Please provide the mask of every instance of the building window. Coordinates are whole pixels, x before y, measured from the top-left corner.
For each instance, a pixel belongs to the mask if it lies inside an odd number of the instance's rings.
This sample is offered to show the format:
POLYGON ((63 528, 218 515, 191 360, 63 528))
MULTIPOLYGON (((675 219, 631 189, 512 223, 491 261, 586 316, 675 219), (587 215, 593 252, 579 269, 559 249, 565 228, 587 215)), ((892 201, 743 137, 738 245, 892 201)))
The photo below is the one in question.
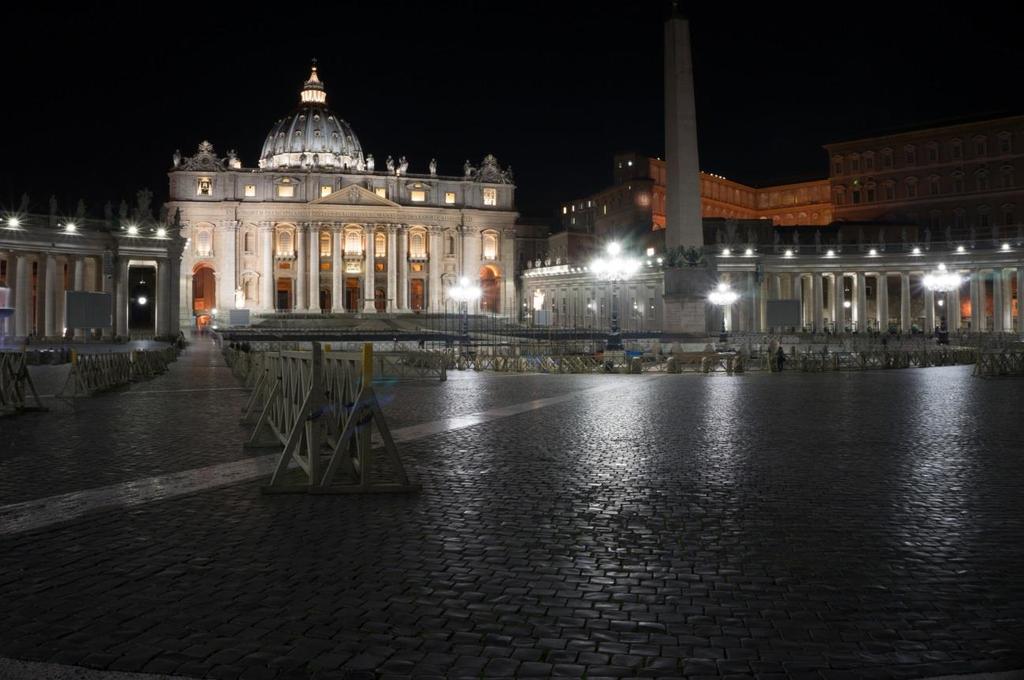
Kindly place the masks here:
POLYGON ((206 177, 202 177, 197 180, 197 195, 204 196, 212 196, 212 179, 206 177))
POLYGON ((962 142, 958 139, 954 139, 951 143, 950 152, 951 150, 951 158, 955 160, 961 159, 963 154, 962 151, 962 142))
POLYGON ((890 182, 883 185, 884 199, 888 201, 895 200, 895 185, 890 182))
POLYGON ((855 154, 850 157, 850 166, 851 172, 855 173, 860 171, 860 161, 859 156, 855 154))
POLYGON ((873 171, 875 166, 873 153, 866 153, 864 157, 864 162, 865 170, 869 171, 873 171))
POLYGON ((362 238, 360 232, 355 230, 346 231, 345 240, 345 252, 348 254, 359 254, 362 250, 362 238))
POLYGON ((915 147, 911 145, 907 145, 905 148, 905 163, 908 165, 912 165, 916 164, 916 151, 915 147))
POLYGON ((876 189, 875 185, 868 185, 866 188, 866 202, 875 202, 876 198, 876 189))
POLYGON ((319 236, 319 243, 320 257, 331 257, 331 236, 330 232, 322 231, 319 236))
POLYGON ((205 230, 199 230, 196 235, 196 252, 199 257, 209 257, 212 253, 212 235, 209 230, 203 229, 205 230))
POLYGON ((952 183, 952 189, 954 193, 964 193, 964 178, 962 173, 957 172, 953 174, 952 183))
POLYGON ((323 197, 329 196, 333 191, 332 185, 320 185, 320 196, 323 197))
POLYGON ((247 231, 244 235, 243 242, 244 252, 247 254, 252 254, 254 251, 254 244, 255 240, 253 232, 247 231))
POLYGON ((1003 208, 1003 223, 1006 225, 1012 225, 1015 223, 1014 210, 1012 205, 1004 205, 1003 208))
POLYGON ((893 169, 893 153, 891 149, 883 149, 882 154, 882 163, 883 169, 893 169))
MULTIPOLYGON (((444 200, 445 204, 451 205, 456 203, 456 197, 455 192, 445 192, 444 196, 444 200)), ((564 207, 563 210, 564 213, 564 207)))
POLYGON ((1001 133, 999 137, 999 150, 1001 154, 1008 154, 1012 152, 1012 136, 1008 133, 1001 133))
POLYGON ((941 213, 937 211, 931 211, 929 214, 929 227, 933 230, 937 230, 941 225, 941 213))
POLYGON ((1014 170, 1012 166, 1004 166, 1001 171, 1001 187, 1005 189, 1011 188, 1015 185, 1014 170))
POLYGON ((934 163, 938 162, 938 146, 934 143, 932 143, 927 146, 927 158, 929 163, 934 163))
POLYGON ((608 206, 607 204, 603 204, 603 215, 607 215, 608 210, 608 206))
MULTIPOLYGON (((562 206, 562 213, 563 215, 567 214, 568 210, 567 206, 562 206)), ((621 164, 620 162, 620 166, 621 168, 621 164)))
POLYGON ((414 231, 409 236, 410 258, 426 258, 425 237, 423 232, 419 231, 414 231))
POLYGON ((447 246, 447 255, 455 255, 455 238, 451 235, 446 236, 447 246))
POLYGON ((917 182, 916 178, 907 178, 906 195, 907 198, 917 198, 917 182))
POLYGON ((246 184, 244 187, 244 197, 256 197, 256 186, 253 184, 246 184))
POLYGON ((979 157, 987 155, 987 139, 983 136, 979 136, 974 138, 974 146, 975 156, 979 157))
POLYGON ((989 190, 990 186, 988 174, 987 170, 981 169, 976 174, 976 187, 978 191, 985 191, 989 190))
POLYGON ((294 197, 295 193, 295 186, 287 180, 277 186, 277 197, 288 198, 294 197))
POLYGON ((954 226, 958 228, 964 228, 966 225, 966 215, 964 209, 958 209, 954 211, 954 226))
POLYGON ((842 158, 837 156, 833 160, 833 175, 843 175, 843 167, 842 158))
POLYGON ((387 192, 385 187, 376 187, 374 191, 375 191, 376 195, 382 198, 387 198, 387 192))
POLYGON ((497 190, 494 188, 483 188, 483 204, 486 206, 496 206, 497 200, 497 190))
POLYGON ((376 258, 385 257, 387 253, 387 236, 383 233, 376 233, 374 236, 374 257, 376 258))
POLYGON ((936 176, 929 177, 929 194, 933 196, 940 194, 941 186, 940 182, 940 178, 936 176))
POLYGON ((989 213, 987 207, 984 206, 979 209, 978 220, 979 227, 983 228, 987 228, 991 226, 990 214, 989 213))
POLYGON ((292 233, 286 230, 278 232, 277 243, 277 257, 290 257, 294 255, 294 249, 292 233))
POLYGON ((837 205, 841 205, 845 203, 845 190, 841 187, 835 189, 835 202, 837 205))
POLYGON ((498 246, 497 235, 493 233, 485 233, 483 236, 483 258, 487 260, 493 260, 497 258, 498 252, 498 246))
POLYGON ((851 192, 851 199, 853 204, 859 204, 861 201, 861 192, 859 188, 854 188, 851 192))
POLYGON ((410 200, 413 202, 425 202, 426 198, 426 192, 423 190, 412 190, 410 193, 410 200))

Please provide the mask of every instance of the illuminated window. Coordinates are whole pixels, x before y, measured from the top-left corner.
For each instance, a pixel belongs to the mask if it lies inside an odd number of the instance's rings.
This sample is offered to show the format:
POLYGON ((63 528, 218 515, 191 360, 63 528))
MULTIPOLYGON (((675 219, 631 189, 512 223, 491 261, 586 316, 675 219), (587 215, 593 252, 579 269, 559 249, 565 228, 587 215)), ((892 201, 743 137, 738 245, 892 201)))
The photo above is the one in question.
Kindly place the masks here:
POLYGON ((277 186, 277 197, 294 197, 294 193, 295 187, 288 180, 284 180, 283 183, 277 186))
POLYGON ((383 233, 377 233, 374 238, 374 253, 375 257, 385 257, 387 248, 387 236, 383 233))
POLYGON ((212 235, 210 231, 205 229, 203 230, 199 230, 196 235, 196 252, 199 257, 206 257, 212 255, 212 235))
POLYGON ((483 258, 489 260, 497 259, 498 247, 497 235, 493 233, 485 233, 483 236, 483 258))
POLYGON ((362 249, 362 240, 360 232, 355 230, 350 230, 346 232, 345 239, 345 253, 356 254, 361 253, 362 249))
POLYGON ((445 192, 444 200, 445 204, 455 204, 456 200, 455 192, 445 192))
POLYGON ((277 241, 277 257, 290 257, 294 255, 293 239, 291 231, 283 230, 278 232, 277 241))
POLYGON ((319 243, 320 257, 331 257, 331 236, 330 232, 322 231, 319 236, 319 243))
POLYGON ((497 201, 497 192, 495 188, 483 188, 483 204, 486 206, 495 206, 497 201))
POLYGON ((383 198, 387 198, 387 192, 385 187, 376 187, 375 190, 376 195, 383 198))
POLYGON ((607 204, 603 204, 603 214, 607 216, 608 208, 607 204))
POLYGON ((329 196, 333 191, 332 186, 328 185, 321 185, 320 190, 320 196, 323 197, 329 196))
POLYGON ((426 192, 423 190, 412 190, 410 193, 410 198, 412 202, 424 202, 426 199, 426 192))
POLYGON ((415 231, 410 234, 409 241, 410 257, 415 258, 422 258, 426 257, 425 240, 425 236, 423 232, 415 231))
MULTIPOLYGON (((567 214, 568 210, 567 206, 562 206, 562 213, 563 215, 567 214)), ((621 163, 620 166, 621 168, 621 163)))
POLYGON ((212 196, 212 180, 207 177, 202 177, 197 180, 197 195, 206 196, 212 196))
POLYGON ((246 184, 244 187, 244 197, 256 197, 256 186, 253 184, 246 184))

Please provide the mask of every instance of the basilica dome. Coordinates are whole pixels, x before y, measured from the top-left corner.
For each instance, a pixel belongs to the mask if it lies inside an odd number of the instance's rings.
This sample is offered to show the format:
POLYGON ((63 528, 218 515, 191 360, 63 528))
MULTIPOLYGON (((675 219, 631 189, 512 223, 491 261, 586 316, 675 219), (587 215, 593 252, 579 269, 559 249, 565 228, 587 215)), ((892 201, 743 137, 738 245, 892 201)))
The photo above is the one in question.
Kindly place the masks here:
POLYGON ((362 171, 365 166, 361 147, 358 139, 348 123, 334 115, 326 106, 326 91, 314 64, 310 77, 305 83, 300 94, 300 103, 295 111, 276 122, 267 137, 260 156, 259 167, 265 169, 298 168, 362 171))

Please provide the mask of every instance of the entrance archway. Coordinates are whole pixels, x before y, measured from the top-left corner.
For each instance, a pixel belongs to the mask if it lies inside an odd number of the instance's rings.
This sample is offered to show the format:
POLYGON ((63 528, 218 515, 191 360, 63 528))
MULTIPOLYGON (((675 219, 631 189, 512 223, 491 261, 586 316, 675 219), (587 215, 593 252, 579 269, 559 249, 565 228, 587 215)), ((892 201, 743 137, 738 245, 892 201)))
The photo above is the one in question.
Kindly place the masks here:
POLYGON ((281 277, 277 279, 276 292, 276 308, 280 311, 292 311, 292 302, 293 282, 291 277, 281 277))
POLYGON ((327 289, 321 289, 319 295, 319 307, 321 311, 328 312, 332 309, 332 300, 331 291, 327 289))
POLYGON ((374 292, 374 305, 377 312, 384 312, 386 309, 386 293, 384 288, 376 288, 374 292))
POLYGON ((425 304, 425 287, 423 279, 412 279, 410 282, 410 309, 414 311, 423 311, 425 304))
POLYGON ((492 266, 483 266, 480 271, 480 287, 481 291, 480 306, 480 312, 500 313, 500 279, 492 266))
POLYGON ((216 306, 216 277, 213 269, 207 265, 200 265, 194 271, 192 285, 192 308, 193 314, 197 319, 197 323, 203 326, 203 316, 207 322, 212 311, 216 306))

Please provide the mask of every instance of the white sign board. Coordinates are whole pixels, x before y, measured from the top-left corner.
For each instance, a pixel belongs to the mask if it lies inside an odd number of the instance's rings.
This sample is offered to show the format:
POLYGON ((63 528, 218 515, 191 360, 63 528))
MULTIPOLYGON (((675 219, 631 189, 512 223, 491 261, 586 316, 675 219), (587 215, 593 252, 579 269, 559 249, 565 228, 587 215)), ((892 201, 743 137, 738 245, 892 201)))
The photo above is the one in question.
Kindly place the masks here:
POLYGON ((99 293, 76 291, 65 291, 65 327, 69 329, 84 328, 112 328, 112 299, 110 293, 99 293))

